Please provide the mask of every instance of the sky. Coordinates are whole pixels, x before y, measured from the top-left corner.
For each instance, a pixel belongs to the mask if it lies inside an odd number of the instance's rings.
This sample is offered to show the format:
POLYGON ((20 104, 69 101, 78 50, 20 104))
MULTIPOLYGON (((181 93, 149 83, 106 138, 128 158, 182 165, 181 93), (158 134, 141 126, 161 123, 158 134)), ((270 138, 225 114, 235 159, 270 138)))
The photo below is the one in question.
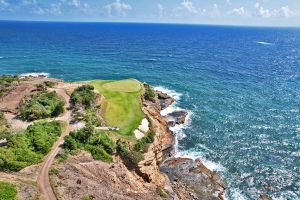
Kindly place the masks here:
POLYGON ((0 20, 21 20, 44 21, 76 21, 109 22, 132 22, 167 23, 211 24, 228 25, 268 26, 300 26, 300 0, 0 0, 0 20))

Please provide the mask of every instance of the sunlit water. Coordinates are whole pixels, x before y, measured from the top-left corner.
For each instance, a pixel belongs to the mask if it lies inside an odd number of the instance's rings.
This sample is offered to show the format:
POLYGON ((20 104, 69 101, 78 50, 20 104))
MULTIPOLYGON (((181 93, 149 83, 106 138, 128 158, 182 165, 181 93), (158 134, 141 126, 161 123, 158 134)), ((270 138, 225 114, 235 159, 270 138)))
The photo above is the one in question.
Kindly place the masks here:
POLYGON ((0 74, 14 74, 38 72, 50 73, 50 76, 70 81, 93 79, 122 79, 132 77, 173 91, 179 100, 175 106, 189 109, 192 114, 188 124, 182 130, 177 129, 179 141, 179 154, 202 158, 207 166, 220 172, 228 185, 227 199, 256 199, 262 192, 279 199, 300 199, 300 69, 300 29, 254 28, 205 26, 140 24, 64 23, 0 22, 0 74))

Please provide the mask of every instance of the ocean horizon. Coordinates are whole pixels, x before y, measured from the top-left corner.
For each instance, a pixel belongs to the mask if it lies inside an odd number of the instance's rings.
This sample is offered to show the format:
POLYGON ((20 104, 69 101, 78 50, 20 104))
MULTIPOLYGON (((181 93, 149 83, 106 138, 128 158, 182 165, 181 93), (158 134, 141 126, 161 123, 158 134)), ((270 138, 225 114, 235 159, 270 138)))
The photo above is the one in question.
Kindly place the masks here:
POLYGON ((188 122, 173 129, 177 139, 177 155, 195 158, 201 158, 207 167, 221 174, 227 186, 226 200, 257 199, 260 194, 267 194, 277 200, 300 200, 300 92, 300 28, 225 26, 186 24, 123 23, 73 22, 40 22, 0 21, 0 74, 41 74, 69 81, 81 81, 95 79, 121 79, 134 78, 152 85, 157 89, 166 92, 176 99, 176 103, 163 112, 167 113, 173 110, 185 109, 189 111, 188 122))

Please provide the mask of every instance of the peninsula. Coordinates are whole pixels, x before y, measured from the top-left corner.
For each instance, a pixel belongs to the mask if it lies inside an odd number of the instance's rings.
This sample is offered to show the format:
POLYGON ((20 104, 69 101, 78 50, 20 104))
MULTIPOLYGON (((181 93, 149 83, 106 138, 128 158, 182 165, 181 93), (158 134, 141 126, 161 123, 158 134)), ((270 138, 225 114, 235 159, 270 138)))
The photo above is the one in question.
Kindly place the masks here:
POLYGON ((56 79, 43 76, 26 76, 24 77, 7 75, 0 78, 0 199, 12 200, 17 199, 73 200, 110 199, 150 199, 180 199, 223 200, 225 188, 224 183, 219 175, 205 167, 200 160, 174 157, 174 150, 175 138, 169 127, 185 123, 187 112, 183 110, 173 112, 165 116, 161 116, 161 111, 171 105, 175 100, 167 94, 154 90, 152 86, 134 79, 122 80, 95 80, 71 83, 56 79))

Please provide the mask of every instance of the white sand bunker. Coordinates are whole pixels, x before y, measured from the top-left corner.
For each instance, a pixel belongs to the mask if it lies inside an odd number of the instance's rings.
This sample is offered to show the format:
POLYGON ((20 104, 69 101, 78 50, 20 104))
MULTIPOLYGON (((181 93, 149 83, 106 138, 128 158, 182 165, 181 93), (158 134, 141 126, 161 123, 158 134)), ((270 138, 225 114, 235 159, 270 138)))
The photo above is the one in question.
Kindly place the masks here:
POLYGON ((134 133, 136 138, 139 139, 143 138, 145 135, 145 134, 137 129, 134 131, 134 133))
POLYGON ((145 135, 149 130, 149 121, 145 118, 144 118, 141 123, 139 127, 134 132, 136 138, 139 139, 140 139, 145 136, 145 135))
POLYGON ((145 118, 144 118, 141 123, 141 124, 138 128, 139 130, 145 133, 147 133, 149 130, 149 121, 145 118))

